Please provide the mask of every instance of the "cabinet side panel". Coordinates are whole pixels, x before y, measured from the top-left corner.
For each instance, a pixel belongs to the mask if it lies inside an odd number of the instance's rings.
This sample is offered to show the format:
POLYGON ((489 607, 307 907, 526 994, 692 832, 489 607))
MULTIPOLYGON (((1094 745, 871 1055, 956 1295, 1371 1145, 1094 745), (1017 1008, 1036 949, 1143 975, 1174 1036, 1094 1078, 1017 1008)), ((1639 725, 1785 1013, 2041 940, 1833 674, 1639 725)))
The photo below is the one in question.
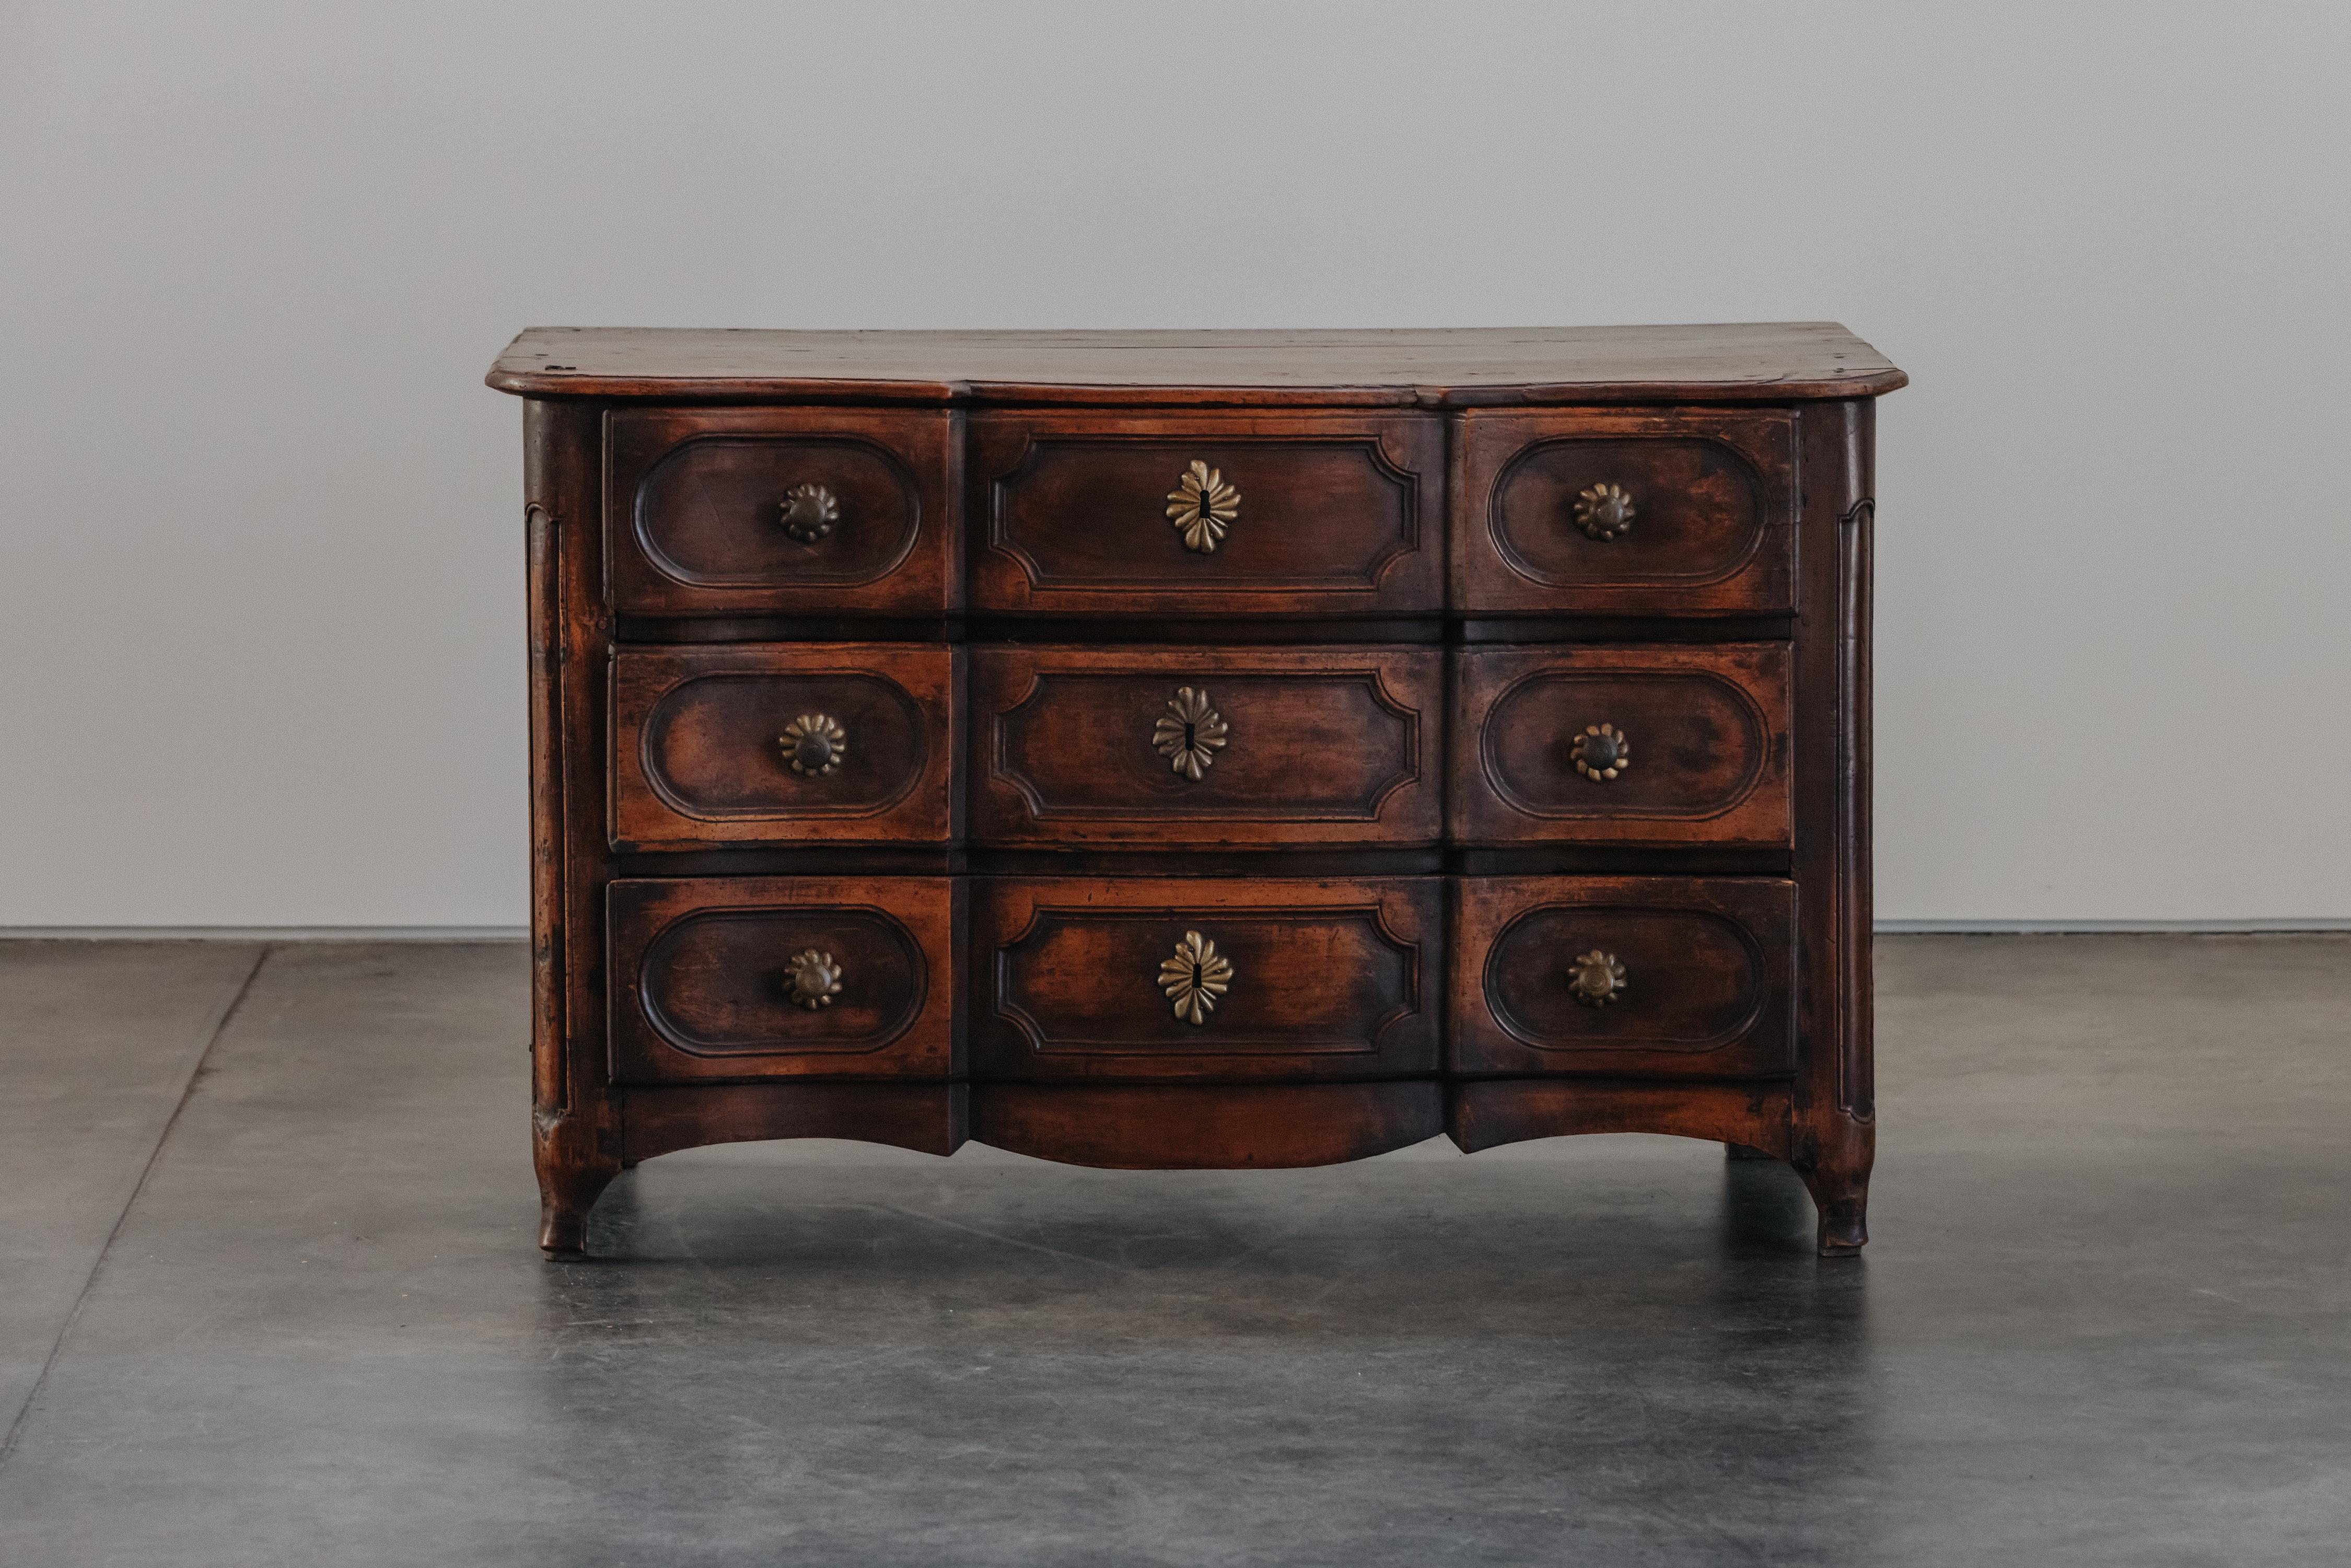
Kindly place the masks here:
POLYGON ((1875 1153, 1871 1108, 1871 935, 1868 724, 1871 404, 1858 401, 1809 405, 1802 413, 1802 568, 1804 578, 1797 641, 1798 679, 1796 862, 1802 893, 1801 1059, 1791 1157, 1821 1194, 1821 1182, 1858 1200, 1875 1153))
POLYGON ((601 985, 601 888, 609 870, 597 852, 604 812, 601 698, 605 626, 600 548, 601 408, 587 402, 525 401, 527 497, 534 540, 531 548, 533 925, 535 964, 534 1079, 542 1179, 584 1184, 619 1160, 619 1114, 604 1086, 601 985))

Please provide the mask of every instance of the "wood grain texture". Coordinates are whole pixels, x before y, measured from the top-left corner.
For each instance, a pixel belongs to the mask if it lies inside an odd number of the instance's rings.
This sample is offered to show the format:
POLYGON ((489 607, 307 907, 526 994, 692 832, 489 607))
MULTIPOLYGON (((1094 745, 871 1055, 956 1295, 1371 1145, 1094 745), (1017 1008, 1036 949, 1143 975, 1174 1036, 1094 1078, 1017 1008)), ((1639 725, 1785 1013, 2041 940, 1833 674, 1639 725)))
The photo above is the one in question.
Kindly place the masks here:
POLYGON ((968 1138, 968 1088, 961 1083, 803 1082, 640 1087, 624 1092, 622 1146, 628 1165, 681 1149, 730 1142, 823 1137, 882 1144, 946 1156, 968 1138))
POLYGON ((1459 424, 1460 478, 1451 535, 1453 604, 1464 612, 1487 614, 1743 615, 1785 613, 1795 608, 1795 421, 1783 410, 1686 409, 1667 411, 1585 410, 1520 413, 1471 413, 1459 424), (1588 491, 1605 486, 1623 492, 1634 513, 1613 537, 1594 538, 1577 519, 1576 503, 1588 491))
POLYGON ((542 1199, 540 1246, 553 1254, 574 1254, 583 1249, 587 1213, 621 1167, 620 1107, 609 1083, 603 1000, 599 981, 606 870, 599 852, 605 806, 597 678, 608 655, 601 624, 603 592, 600 515, 601 417, 593 405, 532 401, 524 407, 527 505, 546 518, 547 537, 533 553, 535 614, 552 617, 546 643, 534 639, 534 681, 541 685, 539 718, 549 727, 533 750, 533 809, 552 818, 533 829, 549 848, 533 878, 533 941, 540 1014, 556 1032, 535 1040, 533 1155, 542 1199))
POLYGON ((1282 331, 832 331, 537 327, 517 335, 486 378, 499 391, 556 397, 1182 403, 1232 402, 1429 406, 1529 402, 1762 402, 1874 396, 1905 386, 1907 377, 1838 323, 1788 322, 1700 325, 1282 331))
POLYGON ((1467 649, 1458 653, 1448 812, 1452 840, 1464 844, 1573 843, 1786 848, 1792 843, 1790 779, 1795 713, 1789 647, 1779 643, 1690 646, 1552 645, 1467 649), (1577 737, 1603 724, 1625 737, 1629 762, 1614 779, 1591 778, 1575 768, 1577 737))
POLYGON ((1436 878, 1216 880, 1071 877, 981 879, 973 898, 973 1060, 976 1075, 995 1079, 1241 1080, 1374 1077, 1434 1072, 1438 1065, 1442 925, 1440 884, 1436 878), (1162 969, 1196 931, 1230 968, 1229 984, 1197 1023, 1178 1016, 1162 969))
POLYGON ((1435 649, 1338 646, 1309 650, 1254 647, 975 648, 972 669, 972 838, 977 843, 1008 845, 1194 847, 1435 844, 1440 833, 1443 654, 1435 649), (1200 766, 1195 779, 1158 741, 1181 747, 1182 733, 1159 728, 1186 689, 1209 706, 1220 732, 1189 754, 1200 766))
POLYGON ((806 643, 621 648, 611 662, 611 845, 618 850, 806 843, 841 844, 946 843, 959 835, 957 650, 943 645, 806 643), (795 771, 784 733, 802 716, 830 719, 844 737, 824 772, 795 771))
POLYGON ((1380 413, 980 413, 969 420, 967 508, 973 520, 971 602, 977 609, 1028 615, 1391 616, 1436 613, 1442 608, 1443 428, 1435 417, 1380 413), (1237 514, 1212 549, 1193 549, 1168 513, 1170 498, 1196 461, 1238 492, 1237 514))
POLYGON ((1872 1097, 1870 740, 1871 552, 1875 519, 1873 404, 1856 402, 1803 410, 1806 612, 1800 623, 1796 648, 1801 697, 1822 719, 1799 737, 1796 776, 1797 871, 1807 890, 1802 914, 1807 980, 1798 1017, 1805 1049, 1797 1082, 1790 1160, 1811 1188, 1821 1215, 1820 1247, 1824 1255, 1851 1253, 1865 1243, 1867 1190, 1874 1162, 1876 1124, 1872 1097))
POLYGON ((611 1076, 619 1083, 802 1077, 946 1079, 962 1072, 962 1033, 956 998, 961 979, 960 882, 941 878, 870 876, 623 879, 610 884, 611 1076), (795 999, 793 959, 812 949, 839 967, 839 994, 815 1008, 795 999))
POLYGON ((1448 1067, 1462 1073, 1742 1078, 1784 1076, 1793 1069, 1797 885, 1777 878, 1591 877, 1463 878, 1454 883, 1448 1067), (1597 950, 1621 966, 1622 988, 1601 1006, 1578 1001, 1570 983, 1575 958, 1597 950))
POLYGON ((839 409, 623 407, 609 413, 606 423, 606 525, 613 608, 624 613, 678 616, 812 613, 935 616, 953 607, 960 579, 960 534, 954 509, 958 444, 954 416, 938 413, 839 409), (838 512, 820 538, 798 538, 786 525, 785 505, 800 486, 820 486, 838 512))
POLYGON ((1468 1081, 1448 1086, 1445 1132, 1461 1150, 1472 1152, 1533 1138, 1597 1133, 1647 1133, 1740 1144, 1784 1159, 1789 1152, 1790 1094, 1784 1086, 1581 1080, 1520 1080, 1468 1081))
POLYGON ((1359 1159, 1426 1141, 1444 1130, 1443 1088, 1434 1080, 1374 1082, 1230 1085, 1099 1085, 983 1083, 973 1086, 972 1138, 987 1145, 1061 1163, 1113 1169, 1273 1169, 1321 1166, 1359 1159))

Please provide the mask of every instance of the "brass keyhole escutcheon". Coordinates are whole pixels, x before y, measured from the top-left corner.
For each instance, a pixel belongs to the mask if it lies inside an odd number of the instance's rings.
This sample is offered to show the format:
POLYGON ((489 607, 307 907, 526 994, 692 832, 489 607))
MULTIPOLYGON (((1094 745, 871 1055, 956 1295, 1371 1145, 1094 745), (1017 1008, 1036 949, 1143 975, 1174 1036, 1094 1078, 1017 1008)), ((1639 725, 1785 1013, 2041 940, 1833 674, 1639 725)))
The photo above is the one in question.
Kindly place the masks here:
POLYGON ((1637 507, 1628 492, 1614 483, 1600 483, 1581 491, 1573 506, 1575 523, 1590 538, 1603 542, 1614 539, 1630 530, 1637 507))
POLYGON ((1235 973, 1230 963, 1217 953, 1216 944, 1197 931, 1186 931, 1176 946, 1174 956, 1163 962, 1157 980, 1173 1005, 1174 1017, 1196 1026, 1204 1023, 1207 1016, 1228 990, 1235 973))
POLYGON ((1579 775, 1596 781, 1614 780, 1629 768, 1629 742, 1625 734, 1605 724, 1587 727, 1571 744, 1571 759, 1579 775))
POLYGON ((1199 460, 1193 460, 1168 496, 1167 517, 1182 535, 1186 548, 1199 553, 1213 553, 1237 518, 1240 498, 1238 488, 1224 480, 1220 471, 1199 460))
POLYGON ((788 963, 788 988, 790 999, 798 1005, 812 1010, 830 1006, 841 990, 842 969, 830 953, 810 948, 795 955, 788 963))
POLYGON ((1570 989, 1576 1001, 1583 1005, 1597 1009, 1611 1004, 1626 986, 1626 969, 1614 956, 1596 948, 1572 960, 1570 970, 1570 989))
POLYGON ((778 745, 793 772, 805 776, 827 775, 839 766, 846 753, 846 730, 837 720, 821 713, 799 715, 778 738, 778 745))
POLYGON ((1172 770, 1197 782, 1229 740, 1228 723, 1212 706, 1206 688, 1179 687, 1155 726, 1152 741, 1157 753, 1170 761, 1172 770))
POLYGON ((788 536, 803 544, 814 543, 831 533, 841 516, 838 499, 829 488, 818 484, 805 483, 789 489, 780 507, 780 521, 788 536))

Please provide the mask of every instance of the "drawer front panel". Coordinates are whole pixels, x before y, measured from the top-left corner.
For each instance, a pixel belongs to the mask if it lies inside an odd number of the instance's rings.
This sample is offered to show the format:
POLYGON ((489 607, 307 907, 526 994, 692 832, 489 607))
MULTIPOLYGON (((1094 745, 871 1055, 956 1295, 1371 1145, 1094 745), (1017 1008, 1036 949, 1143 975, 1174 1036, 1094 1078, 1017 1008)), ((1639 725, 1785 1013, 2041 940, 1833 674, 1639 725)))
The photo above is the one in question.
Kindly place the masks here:
POLYGON ((1442 654, 1437 650, 1335 646, 1307 650, 1142 647, 1103 650, 988 647, 972 652, 974 841, 1010 845, 1427 844, 1440 832, 1437 749, 1441 743, 1442 654))
POLYGON ((1427 416, 1366 413, 1134 415, 977 414, 970 421, 971 513, 978 521, 972 580, 973 602, 983 609, 1035 614, 1160 613, 1215 617, 1425 614, 1440 610, 1443 450, 1440 423, 1427 416))
POLYGON ((1708 647, 1564 645, 1468 650, 1460 653, 1450 809, 1453 835, 1465 843, 1494 845, 1525 842, 1785 847, 1791 843, 1791 664, 1786 644, 1755 643, 1708 647))
POLYGON ((954 1001, 957 985, 957 884, 948 878, 862 878, 621 879, 607 889, 611 1062, 614 1082, 627 1083, 801 1077, 945 1079, 961 1068, 954 1001))
POLYGON ((1453 1067, 1471 1073, 1746 1077, 1783 1075, 1792 1071, 1796 886, 1780 879, 1588 878, 1463 879, 1456 883, 1455 964, 1452 985, 1453 1067))
POLYGON ((956 650, 942 645, 758 644, 621 649, 612 659, 611 840, 616 849, 688 849, 726 844, 946 842, 956 835, 956 650))
POLYGON ((980 881, 975 892, 975 1070, 982 1075, 1027 1080, 1217 1080, 1361 1078, 1433 1072, 1438 1061, 1440 883, 1435 877, 1358 881, 1004 878, 980 881))
POLYGON ((1795 607, 1795 420, 1786 411, 1684 411, 1667 414, 1608 411, 1464 415, 1462 512, 1455 532, 1454 603, 1469 613, 1761 614, 1792 612, 1795 607))
POLYGON ((607 419, 608 560, 613 607, 624 613, 672 616, 859 613, 937 616, 950 607, 956 557, 949 500, 954 457, 951 418, 946 413, 801 409, 693 410, 652 408, 615 410, 607 419))

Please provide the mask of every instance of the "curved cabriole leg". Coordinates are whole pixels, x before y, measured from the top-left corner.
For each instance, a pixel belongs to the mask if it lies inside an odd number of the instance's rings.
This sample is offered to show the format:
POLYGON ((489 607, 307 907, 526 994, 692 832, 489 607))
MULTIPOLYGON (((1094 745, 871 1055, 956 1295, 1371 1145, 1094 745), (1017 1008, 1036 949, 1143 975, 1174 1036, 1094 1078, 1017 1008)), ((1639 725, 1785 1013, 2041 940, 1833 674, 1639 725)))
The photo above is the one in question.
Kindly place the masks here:
POLYGON ((535 1142, 535 1163, 542 1197, 541 1248, 552 1256, 577 1256, 584 1254, 587 1218, 598 1198, 622 1168, 618 1155, 599 1146, 589 1131, 569 1117, 540 1124, 535 1142))
POLYGON ((1813 1198, 1819 1217, 1818 1250, 1823 1258, 1857 1254, 1868 1240, 1865 1224, 1869 1165, 1865 1162, 1823 1160, 1810 1166, 1795 1167, 1813 1198))

